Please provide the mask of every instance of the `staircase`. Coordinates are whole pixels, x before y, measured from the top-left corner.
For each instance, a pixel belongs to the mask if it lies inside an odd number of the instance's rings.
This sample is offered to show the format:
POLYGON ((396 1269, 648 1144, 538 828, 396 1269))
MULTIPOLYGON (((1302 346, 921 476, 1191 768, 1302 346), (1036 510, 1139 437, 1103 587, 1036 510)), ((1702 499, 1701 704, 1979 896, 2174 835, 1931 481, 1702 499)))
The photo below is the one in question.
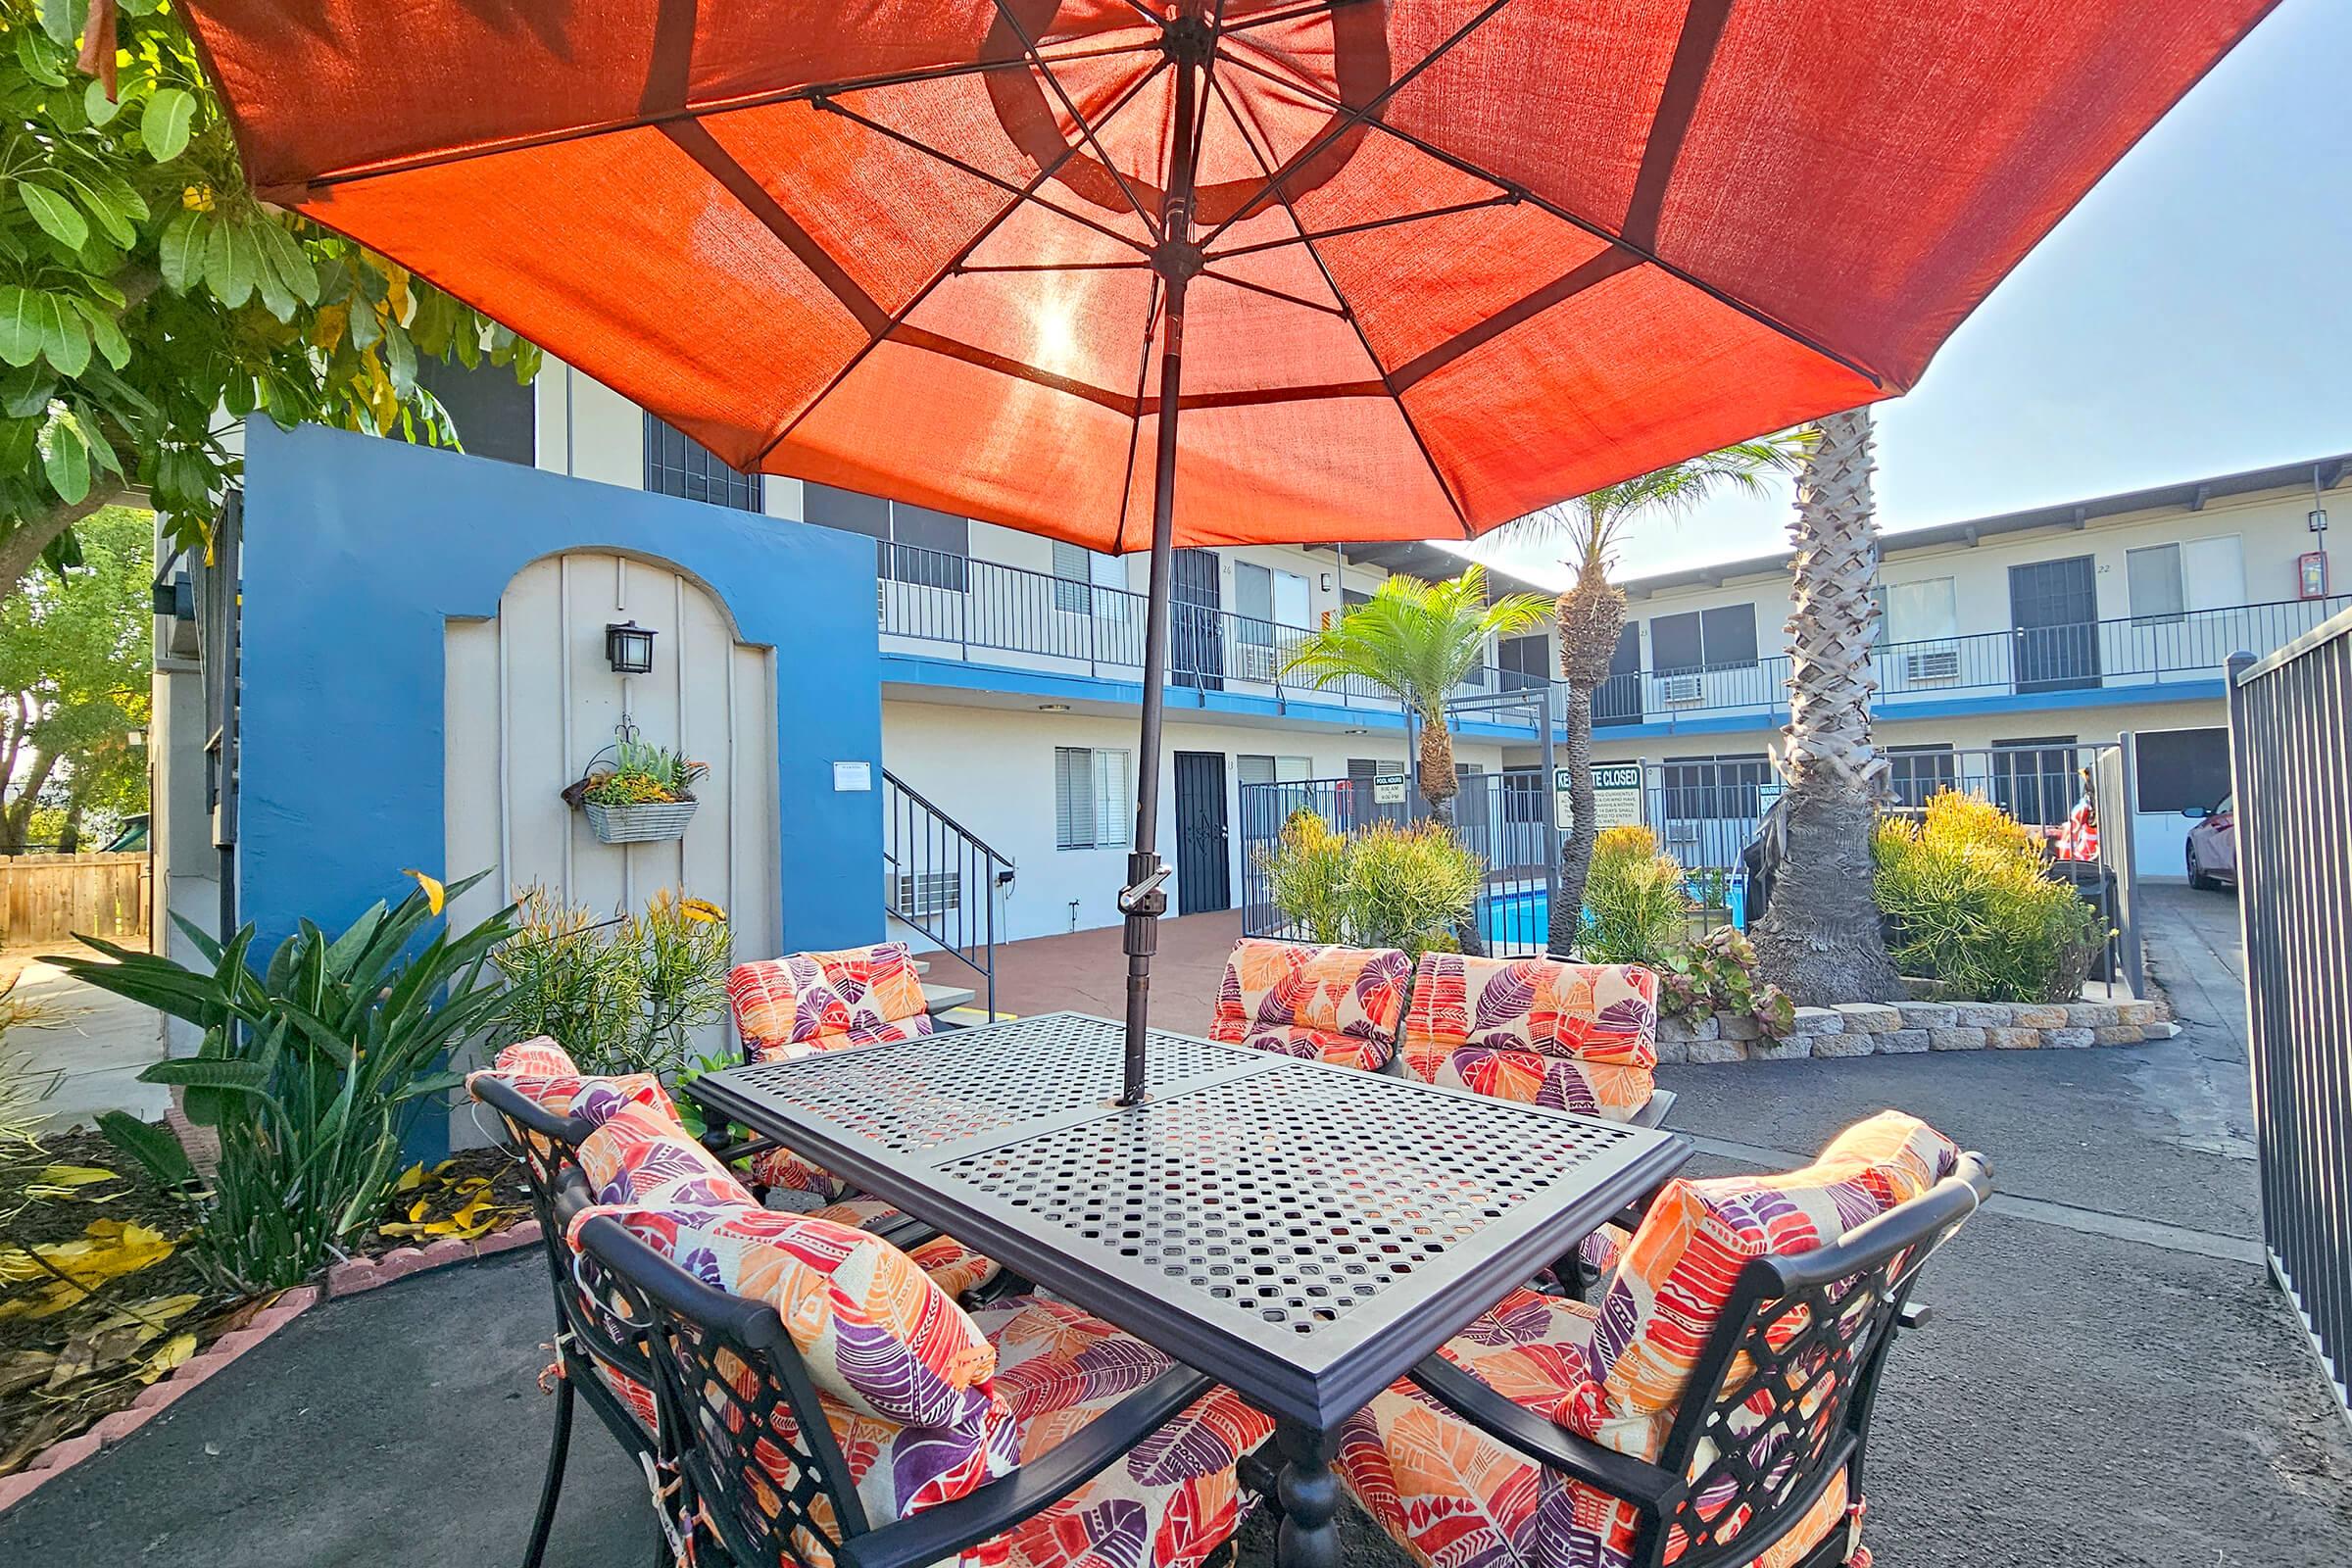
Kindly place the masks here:
POLYGON ((882 772, 885 820, 885 914, 982 977, 990 1022, 997 1017, 995 975, 998 898, 1014 877, 1013 863, 885 768, 882 772))

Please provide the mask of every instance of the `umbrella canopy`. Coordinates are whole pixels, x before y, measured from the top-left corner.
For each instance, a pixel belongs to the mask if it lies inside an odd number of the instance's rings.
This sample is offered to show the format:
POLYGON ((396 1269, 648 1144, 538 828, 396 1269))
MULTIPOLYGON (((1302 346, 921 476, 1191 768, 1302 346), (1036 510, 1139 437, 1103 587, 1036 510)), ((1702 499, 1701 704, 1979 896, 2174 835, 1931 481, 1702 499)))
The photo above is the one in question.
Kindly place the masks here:
POLYGON ((693 434, 729 462, 921 504, 1109 551, 1153 550, 1137 829, 1123 907, 1130 958, 1128 1100, 1138 1095, 1158 886, 1157 765, 1170 546, 1473 536, 1549 503, 1735 440, 1905 390, 1952 329, 2135 139, 2268 10, 2273 0, 2085 0, 1961 7, 1897 0, 190 0, 257 189, 393 257, 693 434))

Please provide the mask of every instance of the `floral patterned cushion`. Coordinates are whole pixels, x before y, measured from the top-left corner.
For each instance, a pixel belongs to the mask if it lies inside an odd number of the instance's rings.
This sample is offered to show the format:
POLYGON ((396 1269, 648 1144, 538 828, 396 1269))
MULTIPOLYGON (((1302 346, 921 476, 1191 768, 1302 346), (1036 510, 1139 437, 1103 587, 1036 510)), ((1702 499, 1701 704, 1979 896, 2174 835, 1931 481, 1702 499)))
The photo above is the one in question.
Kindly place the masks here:
POLYGON ((675 1106, 657 1077, 647 1072, 603 1076, 581 1074, 570 1056, 552 1038, 544 1036, 508 1045, 497 1054, 490 1067, 467 1074, 467 1085, 485 1077, 496 1077, 555 1116, 583 1114, 582 1097, 591 1104, 613 1105, 631 1102, 649 1106, 675 1121, 675 1106))
POLYGON ((929 1034, 933 1028, 910 951, 904 942, 862 948, 792 955, 776 959, 736 965, 728 977, 727 992, 747 1060, 775 1060, 929 1034))
MULTIPOLYGON (((1462 1421, 1413 1385, 1399 1381, 1348 1422, 1340 1433, 1335 1466, 1367 1512, 1426 1568, 1499 1568, 1519 1564, 1612 1568, 1630 1561, 1638 1520, 1633 1507, 1549 1468, 1462 1421)), ((1593 1309, 1580 1303, 1520 1289, 1440 1351, 1444 1356, 1532 1410, 1578 1430, 1595 1414, 1600 1393, 1587 1358, 1593 1309)), ((1755 1560, 1755 1568, 1788 1568, 1844 1521, 1848 1490, 1842 1473, 1790 1532, 1755 1560)), ((1856 1553, 1853 1568, 1866 1568, 1867 1555, 1856 1553)), ((1682 1549, 1670 1541, 1668 1561, 1682 1549)))
MULTIPOLYGON (((861 1501, 877 1524, 963 1495, 1018 1464, 1018 1430, 992 1383, 998 1352, 974 1322, 904 1253, 874 1236, 829 1220, 747 1207, 707 1214, 613 1206, 589 1210, 573 1222, 572 1243, 589 1217, 605 1213, 707 1285, 773 1306, 798 1350, 851 1466, 861 1501)), ((755 1398, 760 1375, 727 1353, 722 1357, 724 1386, 712 1385, 693 1409, 713 1450, 746 1455, 748 1499, 774 1517, 773 1492, 756 1471, 764 1468, 777 1486, 792 1487, 797 1436, 784 1400, 755 1398), (773 1430, 750 1430, 763 1418, 773 1430)))
POLYGON ((1784 1173, 1675 1181, 1659 1193, 1603 1287, 1589 1347, 1589 1365, 1606 1395, 1607 1414, 1587 1433, 1604 1445, 1646 1459, 1659 1453, 1679 1399, 1745 1260, 1768 1253, 1792 1255, 1837 1243, 1847 1231, 1923 1193, 1957 1167, 1958 1149, 1919 1119, 1888 1109, 1847 1129, 1832 1142, 1813 1164, 1784 1173))
MULTIPOLYGON (((1002 1271, 1000 1264, 943 1234, 907 1250, 907 1256, 950 1296, 958 1298, 998 1277, 1002 1271)), ((888 1200, 862 1197, 808 1211, 811 1217, 870 1232, 905 1219, 905 1214, 888 1200)))
POLYGON ((1421 958, 1403 1033, 1401 1057, 1408 1072, 1423 1081, 1624 1121, 1646 1104, 1654 1089, 1657 977, 1652 971, 1634 965, 1576 965, 1540 957, 1499 959, 1432 953, 1421 958))
MULTIPOLYGON (((1224 1388, 1203 1396, 1080 1490, 969 1554, 967 1560, 1016 1568, 1194 1568, 1234 1532, 1244 1511, 1236 1462, 1269 1438, 1273 1424, 1224 1388)), ((973 1316, 997 1349, 996 1391, 1017 1425, 1019 1459, 1032 1463, 1172 1365, 1160 1352, 1067 1304, 1039 1298, 1011 1298, 973 1316)))
POLYGON ((627 1104, 607 1111, 597 1106, 588 1114, 602 1114, 602 1120, 581 1144, 577 1155, 582 1173, 598 1203, 707 1210, 759 1206, 753 1194, 673 1119, 643 1105, 627 1104))
POLYGON ((1224 972, 1208 1036, 1214 1040, 1368 1070, 1379 1069, 1393 1056, 1409 965, 1400 950, 1312 946, 1246 938, 1235 946, 1224 972))

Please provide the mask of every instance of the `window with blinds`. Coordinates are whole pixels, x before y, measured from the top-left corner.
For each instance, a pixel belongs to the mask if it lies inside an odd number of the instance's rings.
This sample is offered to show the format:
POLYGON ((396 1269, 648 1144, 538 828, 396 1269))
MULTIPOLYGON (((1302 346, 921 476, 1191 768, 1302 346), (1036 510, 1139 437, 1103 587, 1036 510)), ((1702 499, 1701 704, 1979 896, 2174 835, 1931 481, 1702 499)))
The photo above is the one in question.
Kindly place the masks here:
POLYGON ((1132 796, 1131 754, 1123 750, 1056 747, 1054 757, 1054 794, 1056 849, 1071 850, 1125 847, 1128 843, 1132 796))

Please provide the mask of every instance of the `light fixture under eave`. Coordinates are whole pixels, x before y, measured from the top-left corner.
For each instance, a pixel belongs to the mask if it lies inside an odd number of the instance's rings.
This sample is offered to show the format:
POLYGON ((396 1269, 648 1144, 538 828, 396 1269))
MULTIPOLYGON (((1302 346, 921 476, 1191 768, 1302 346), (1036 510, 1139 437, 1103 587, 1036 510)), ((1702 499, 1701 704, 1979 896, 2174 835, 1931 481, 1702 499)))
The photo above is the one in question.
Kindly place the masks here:
POLYGON ((617 674, 637 674, 650 672, 653 666, 653 644, 657 632, 639 626, 632 620, 622 623, 608 623, 606 630, 606 649, 611 669, 617 674))

